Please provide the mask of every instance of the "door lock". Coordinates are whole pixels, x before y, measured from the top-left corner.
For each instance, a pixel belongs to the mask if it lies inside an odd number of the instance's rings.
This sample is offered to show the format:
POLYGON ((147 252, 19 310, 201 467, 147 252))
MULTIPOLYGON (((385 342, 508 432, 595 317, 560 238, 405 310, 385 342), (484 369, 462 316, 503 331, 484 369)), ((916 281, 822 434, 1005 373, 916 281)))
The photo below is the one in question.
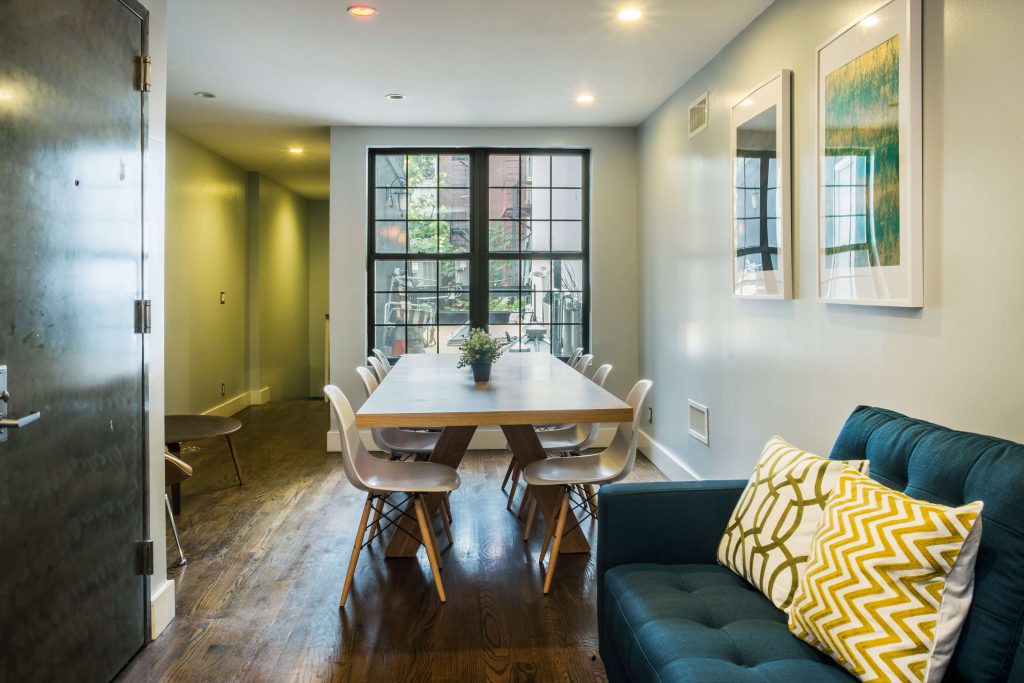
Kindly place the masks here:
POLYGON ((8 407, 11 397, 7 388, 7 365, 0 365, 0 443, 7 441, 7 429, 20 429, 40 419, 41 413, 37 411, 32 412, 19 418, 8 418, 8 407))

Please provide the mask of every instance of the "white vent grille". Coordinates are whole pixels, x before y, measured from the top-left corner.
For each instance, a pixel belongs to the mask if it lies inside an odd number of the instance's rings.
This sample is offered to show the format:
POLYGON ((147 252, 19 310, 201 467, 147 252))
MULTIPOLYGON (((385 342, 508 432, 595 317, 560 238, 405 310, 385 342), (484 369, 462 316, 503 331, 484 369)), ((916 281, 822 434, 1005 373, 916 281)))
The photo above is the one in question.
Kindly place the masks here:
POLYGON ((705 444, 709 444, 709 432, 708 411, 707 407, 691 400, 688 401, 689 409, 688 429, 689 435, 705 444))
POLYGON ((707 128, 708 124, 709 108, 709 91, 705 91, 700 97, 690 104, 688 112, 688 137, 692 138, 700 132, 707 128))

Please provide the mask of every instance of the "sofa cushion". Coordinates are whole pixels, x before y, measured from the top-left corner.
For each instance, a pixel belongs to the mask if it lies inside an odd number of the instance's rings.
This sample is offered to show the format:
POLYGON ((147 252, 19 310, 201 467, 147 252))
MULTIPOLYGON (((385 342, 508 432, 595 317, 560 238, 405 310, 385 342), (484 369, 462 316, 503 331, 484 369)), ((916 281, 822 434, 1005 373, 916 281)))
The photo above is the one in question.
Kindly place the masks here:
POLYGON ((787 629, 786 615, 743 579, 720 565, 667 565, 637 564, 614 567, 605 574, 604 610, 610 635, 631 681, 670 681, 788 683, 804 681, 849 683, 853 679, 826 656, 793 636, 787 629))
POLYGON ((948 679, 970 681, 1007 680, 1014 667, 1024 625, 1024 450, 1024 445, 972 433, 960 432, 878 408, 860 406, 848 419, 835 442, 830 458, 843 460, 868 458, 871 463, 871 478, 914 498, 956 507, 978 499, 984 502, 981 543, 976 562, 973 601, 947 672, 948 679))

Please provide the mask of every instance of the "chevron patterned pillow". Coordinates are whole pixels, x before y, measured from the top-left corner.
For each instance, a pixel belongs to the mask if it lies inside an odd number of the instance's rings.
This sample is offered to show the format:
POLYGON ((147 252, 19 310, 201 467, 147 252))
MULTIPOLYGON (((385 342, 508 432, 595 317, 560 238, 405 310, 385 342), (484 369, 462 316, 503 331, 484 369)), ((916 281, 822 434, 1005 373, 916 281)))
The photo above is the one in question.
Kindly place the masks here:
POLYGON ((795 635, 828 655, 862 681, 878 682, 899 681, 941 681, 972 600, 974 566, 980 541, 982 501, 955 508, 920 501, 890 489, 850 469, 844 469, 826 508, 821 526, 815 536, 803 579, 789 612, 789 628, 795 635))
POLYGON ((868 461, 833 461, 797 448, 775 435, 766 444, 759 461, 727 525, 718 550, 718 562, 744 578, 769 598, 780 610, 788 607, 796 593, 812 542, 828 498, 844 466, 852 466, 867 472, 868 461))

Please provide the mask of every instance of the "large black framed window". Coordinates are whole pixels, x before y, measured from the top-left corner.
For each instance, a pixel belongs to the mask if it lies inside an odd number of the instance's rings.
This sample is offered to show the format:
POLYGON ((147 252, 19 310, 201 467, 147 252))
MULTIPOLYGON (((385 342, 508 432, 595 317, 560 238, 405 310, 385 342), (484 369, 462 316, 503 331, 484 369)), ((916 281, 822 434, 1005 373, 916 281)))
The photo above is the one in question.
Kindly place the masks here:
POLYGON ((589 154, 586 150, 426 149, 377 149, 369 152, 368 301, 368 348, 379 347, 393 358, 408 353, 454 353, 465 339, 470 327, 486 327, 493 336, 506 338, 512 351, 547 352, 566 358, 576 346, 589 347, 589 154))

